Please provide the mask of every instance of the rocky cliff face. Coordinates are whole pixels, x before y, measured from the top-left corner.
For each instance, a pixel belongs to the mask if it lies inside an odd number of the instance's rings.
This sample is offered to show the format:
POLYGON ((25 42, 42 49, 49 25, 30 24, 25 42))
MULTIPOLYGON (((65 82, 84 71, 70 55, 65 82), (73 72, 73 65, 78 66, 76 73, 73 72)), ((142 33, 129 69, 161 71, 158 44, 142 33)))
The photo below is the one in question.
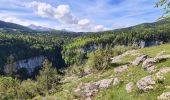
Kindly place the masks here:
POLYGON ((140 48, 151 47, 151 46, 155 46, 163 44, 163 42, 153 41, 147 42, 145 41, 141 41, 139 45, 140 48))
MULTIPOLYGON (((45 58, 44 56, 38 56, 36 57, 35 57, 27 59, 22 60, 15 62, 13 63, 15 64, 12 64, 15 68, 13 69, 12 70, 14 72, 16 72, 18 69, 25 68, 27 69, 29 74, 31 74, 34 70, 37 66, 38 67, 42 66, 43 62, 45 58)), ((8 74, 11 70, 11 68, 10 67, 11 64, 8 64, 9 65, 5 65, 4 68, 4 72, 8 74)))

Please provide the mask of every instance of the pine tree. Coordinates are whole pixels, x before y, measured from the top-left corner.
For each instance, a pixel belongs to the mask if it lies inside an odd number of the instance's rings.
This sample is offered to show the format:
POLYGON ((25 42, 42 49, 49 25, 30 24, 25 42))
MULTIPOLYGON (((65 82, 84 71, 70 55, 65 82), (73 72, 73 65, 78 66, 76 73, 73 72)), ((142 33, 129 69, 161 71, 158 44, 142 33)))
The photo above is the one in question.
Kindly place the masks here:
POLYGON ((55 91, 58 83, 59 81, 59 76, 57 70, 54 68, 52 68, 52 63, 50 63, 48 59, 45 59, 43 63, 43 66, 41 70, 40 71, 39 76, 38 74, 37 79, 39 86, 40 92, 41 90, 43 94, 48 94, 55 91))

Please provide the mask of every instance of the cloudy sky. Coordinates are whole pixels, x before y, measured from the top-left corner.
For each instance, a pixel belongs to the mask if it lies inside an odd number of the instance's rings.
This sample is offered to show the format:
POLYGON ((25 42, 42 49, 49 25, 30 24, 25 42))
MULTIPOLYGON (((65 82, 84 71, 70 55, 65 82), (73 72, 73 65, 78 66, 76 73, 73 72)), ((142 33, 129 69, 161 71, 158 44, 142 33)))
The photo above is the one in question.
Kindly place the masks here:
POLYGON ((60 30, 61 29, 66 29, 72 31, 101 31, 119 28, 127 27, 146 22, 153 22, 155 21, 161 16, 162 12, 159 8, 154 8, 155 4, 158 0, 0 0, 0 20, 6 21, 7 22, 11 22, 27 26, 31 24, 53 28, 60 30))

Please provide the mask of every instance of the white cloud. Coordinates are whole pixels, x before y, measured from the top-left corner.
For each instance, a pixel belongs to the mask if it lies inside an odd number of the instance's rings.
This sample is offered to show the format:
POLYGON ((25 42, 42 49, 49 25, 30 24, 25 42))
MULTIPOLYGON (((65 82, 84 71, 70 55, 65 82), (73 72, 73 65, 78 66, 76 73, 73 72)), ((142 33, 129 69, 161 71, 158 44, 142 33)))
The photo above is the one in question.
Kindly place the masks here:
POLYGON ((104 31, 108 28, 106 28, 102 25, 96 25, 98 26, 94 26, 94 28, 92 30, 96 32, 99 31, 104 31))
POLYGON ((78 23, 79 26, 86 27, 90 25, 90 21, 87 19, 81 19, 83 20, 79 20, 78 23))
POLYGON ((78 30, 83 31, 104 31, 102 30, 106 29, 103 25, 101 28, 101 25, 97 25, 93 24, 90 20, 86 19, 80 19, 73 15, 73 14, 70 9, 70 6, 68 5, 59 5, 56 7, 53 6, 49 4, 41 2, 34 1, 28 4, 27 2, 25 5, 27 7, 35 9, 35 13, 40 16, 42 17, 51 18, 49 19, 54 19, 62 23, 62 24, 69 25, 69 27, 72 27, 78 30))
POLYGON ((39 26, 44 26, 49 27, 51 26, 47 23, 42 22, 38 22, 31 20, 22 19, 18 18, 15 16, 10 14, 4 13, 0 13, 0 20, 7 22, 9 22, 19 24, 25 26, 30 26, 28 25, 33 24, 39 26))

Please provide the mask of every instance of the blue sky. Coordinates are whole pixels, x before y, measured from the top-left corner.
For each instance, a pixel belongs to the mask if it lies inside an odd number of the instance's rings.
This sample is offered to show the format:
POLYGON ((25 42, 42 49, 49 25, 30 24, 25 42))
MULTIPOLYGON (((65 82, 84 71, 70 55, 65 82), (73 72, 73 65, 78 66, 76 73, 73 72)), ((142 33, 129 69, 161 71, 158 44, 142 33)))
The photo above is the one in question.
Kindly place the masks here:
POLYGON ((157 20, 162 14, 163 13, 160 9, 156 8, 154 8, 155 4, 158 0, 0 0, 0 20, 11 22, 27 26, 31 24, 35 24, 35 25, 48 27, 58 29, 65 29, 73 31, 101 31, 119 28, 127 27, 146 22, 153 22, 157 20))

